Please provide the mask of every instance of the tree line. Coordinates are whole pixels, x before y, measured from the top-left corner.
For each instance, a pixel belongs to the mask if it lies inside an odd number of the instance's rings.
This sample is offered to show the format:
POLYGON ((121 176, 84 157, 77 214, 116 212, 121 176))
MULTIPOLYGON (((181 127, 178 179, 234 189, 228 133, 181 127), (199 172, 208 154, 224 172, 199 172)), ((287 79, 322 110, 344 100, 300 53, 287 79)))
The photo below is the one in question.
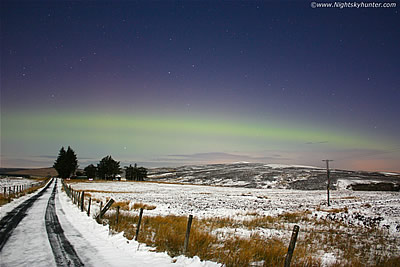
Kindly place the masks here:
MULTIPOLYGON (((91 164, 84 168, 84 174, 89 178, 109 180, 114 180, 116 179, 121 180, 121 176, 118 175, 122 173, 122 169, 120 166, 120 162, 115 160, 109 155, 100 160, 97 166, 91 164)), ((56 160, 52 166, 57 170, 59 178, 69 178, 77 173, 78 163, 77 156, 73 149, 68 146, 68 149, 66 150, 62 147, 56 160)), ((147 177, 147 169, 143 167, 137 167, 136 162, 133 167, 130 163, 130 165, 125 167, 126 178, 127 180, 142 181, 147 177)))

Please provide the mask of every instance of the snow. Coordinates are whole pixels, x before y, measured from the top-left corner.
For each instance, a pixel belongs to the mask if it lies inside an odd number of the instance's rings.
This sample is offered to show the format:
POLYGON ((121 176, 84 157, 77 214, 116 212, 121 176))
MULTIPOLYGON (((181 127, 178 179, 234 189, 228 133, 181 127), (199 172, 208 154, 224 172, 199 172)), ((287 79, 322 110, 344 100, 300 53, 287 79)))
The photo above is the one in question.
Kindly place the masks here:
MULTIPOLYGON (((0 206, 0 219, 2 218, 9 212, 26 200, 35 195, 40 191, 36 191, 36 192, 31 193, 15 199, 12 199, 12 201, 6 205, 0 206)), ((33 182, 38 182, 34 180, 33 180, 33 182)), ((10 184, 9 186, 11 186, 10 184)))
POLYGON ((91 245, 84 246, 72 238, 69 238, 70 242, 76 247, 84 249, 88 247, 93 247, 98 251, 88 259, 93 263, 92 266, 159 266, 173 266, 206 267, 221 266, 216 263, 208 261, 200 261, 199 257, 189 258, 183 256, 173 259, 165 253, 158 253, 149 251, 152 249, 133 240, 129 241, 120 233, 116 235, 110 235, 107 226, 100 225, 93 219, 87 216, 85 212, 81 212, 64 193, 59 193, 59 205, 65 213, 65 216, 62 216, 63 222, 60 221, 65 230, 68 224, 75 228, 75 232, 79 232, 82 237, 91 245), (100 255, 104 258, 99 259, 96 255, 100 255))
POLYGON ((172 176, 176 176, 175 175, 174 173, 162 173, 164 174, 159 174, 155 175, 157 174, 153 175, 149 175, 148 178, 160 178, 172 176))
MULTIPOLYGON (((159 182, 179 183, 235 187, 258 188, 309 190, 325 190, 327 181, 326 173, 326 169, 311 166, 297 165, 272 164, 254 163, 235 163, 233 164, 218 164, 181 166, 172 169, 162 168, 150 169, 148 179, 152 181, 159 182)), ((361 180, 367 183, 382 183, 393 184, 393 188, 397 188, 400 181, 400 175, 386 175, 381 173, 371 172, 364 172, 335 169, 331 171, 331 181, 332 189, 335 189, 337 180, 361 180)))
POLYGON ((336 186, 338 190, 347 190, 351 184, 353 184, 357 183, 358 180, 342 179, 338 179, 337 182, 336 186))
POLYGON ((379 172, 385 175, 391 176, 395 176, 400 175, 400 173, 386 172, 379 172))
MULTIPOLYGON (((284 212, 313 211, 321 216, 326 216, 327 212, 317 212, 318 208, 326 206, 326 190, 320 190, 307 191, 303 190, 271 189, 264 189, 195 185, 140 182, 87 182, 71 184, 73 188, 91 193, 92 199, 105 202, 109 196, 116 201, 128 201, 156 206, 156 210, 145 210, 147 216, 166 215, 176 215, 186 216, 190 214, 198 218, 219 217, 233 217, 237 219, 247 219, 246 212, 255 212, 260 215, 277 215, 284 212), (93 192, 89 190, 102 191, 106 192, 93 192)), ((393 235, 400 235, 396 228, 400 223, 400 194, 396 192, 376 192, 341 190, 331 190, 331 209, 347 208, 349 214, 359 213, 367 217, 383 217, 385 223, 393 235)), ((92 201, 92 206, 100 205, 96 201, 92 201)), ((347 219, 352 220, 349 215, 347 219)))
POLYGON ((382 182, 380 180, 372 179, 361 179, 357 177, 351 177, 347 179, 338 179, 337 182, 336 186, 338 190, 345 190, 349 189, 351 185, 360 184, 371 184, 378 183, 382 182))
POLYGON ((324 266, 330 266, 335 264, 336 262, 336 257, 332 254, 334 253, 324 253, 322 257, 321 258, 321 265, 324 266))
POLYGON ((290 168, 294 168, 309 169, 320 169, 322 168, 312 166, 298 165, 294 165, 278 164, 266 164, 265 167, 268 167, 274 169, 290 168))
MULTIPOLYGON (((190 258, 182 256, 176 258, 172 258, 165 253, 150 252, 151 248, 148 247, 135 241, 129 241, 120 233, 116 235, 110 235, 107 227, 97 223, 92 218, 87 216, 85 212, 81 212, 61 190, 61 184, 59 181, 58 186, 58 193, 56 197, 56 211, 61 225, 68 240, 74 247, 78 255, 85 264, 85 266, 116 266, 120 267, 127 266, 150 266, 165 267, 169 266, 208 267, 220 266, 220 264, 208 261, 201 261, 198 257, 190 258)), ((56 266, 53 254, 46 233, 44 216, 53 185, 51 185, 49 189, 38 199, 28 211, 27 215, 18 225, 0 253, 0 266, 56 266)), ((1 218, 6 214, 3 210, 11 210, 29 196, 27 196, 1 207, 1 218)))
MULTIPOLYGON (((4 186, 5 187, 24 185, 29 185, 33 184, 38 183, 38 181, 33 179, 29 179, 20 177, 3 177, 5 178, 0 178, 0 188, 1 190, 4 186)), ((2 193, 1 191, 0 193, 2 193)))
MULTIPOLYGON (((106 182, 89 182, 70 183, 75 190, 83 190, 92 195, 92 214, 98 212, 99 204, 96 200, 103 202, 110 197, 117 201, 128 201, 156 206, 155 210, 145 210, 146 216, 165 215, 193 215, 198 218, 219 217, 228 217, 245 220, 251 218, 250 213, 273 216, 284 212, 312 210, 311 217, 324 218, 333 215, 320 207, 326 207, 326 190, 305 191, 305 190, 266 189, 179 184, 144 182, 106 182)), ((65 234, 86 266, 182 266, 201 267, 221 266, 215 262, 201 261, 198 257, 190 258, 183 256, 172 258, 165 253, 157 253, 151 248, 132 240, 127 240, 122 233, 114 235, 110 233, 108 227, 98 224, 92 217, 88 217, 85 212, 81 212, 61 190, 59 181, 58 193, 56 197, 56 211, 65 234)), ((40 265, 46 260, 46 266, 55 266, 52 253, 49 247, 44 222, 44 213, 52 186, 28 211, 27 217, 23 219, 0 254, 0 266, 25 266, 40 265)), ((400 237, 398 226, 400 222, 400 194, 396 192, 373 192, 342 190, 331 190, 331 209, 347 208, 349 212, 332 214, 342 221, 361 226, 365 222, 355 219, 360 217, 371 218, 381 217, 380 226, 387 228, 390 235, 396 238, 400 237)), ((277 237, 290 238, 291 231, 263 228, 247 229, 239 227, 235 229, 225 227, 213 229, 212 233, 221 238, 228 237, 232 234, 247 237, 257 234, 266 238, 277 237)), ((0 218, 32 195, 14 200, 0 208, 0 218)), ((335 264, 338 255, 321 251, 320 258, 323 267, 335 264)), ((338 179, 338 188, 344 188, 358 179, 338 179)))

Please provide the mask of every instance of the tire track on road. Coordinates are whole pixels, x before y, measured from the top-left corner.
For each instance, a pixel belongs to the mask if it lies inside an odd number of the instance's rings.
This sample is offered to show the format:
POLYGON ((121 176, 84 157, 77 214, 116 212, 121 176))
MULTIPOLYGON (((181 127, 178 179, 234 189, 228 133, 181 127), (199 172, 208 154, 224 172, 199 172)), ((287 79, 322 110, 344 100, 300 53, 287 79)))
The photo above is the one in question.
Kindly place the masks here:
POLYGON ((56 213, 55 202, 55 196, 57 192, 57 181, 56 181, 51 195, 48 202, 45 215, 45 223, 49 241, 55 258, 55 260, 58 266, 85 266, 82 262, 71 243, 67 239, 61 226, 56 213))
POLYGON ((21 221, 27 214, 26 212, 33 204, 37 199, 43 195, 53 181, 54 179, 46 185, 40 192, 22 203, 7 214, 0 222, 0 252, 11 235, 13 231, 21 221))

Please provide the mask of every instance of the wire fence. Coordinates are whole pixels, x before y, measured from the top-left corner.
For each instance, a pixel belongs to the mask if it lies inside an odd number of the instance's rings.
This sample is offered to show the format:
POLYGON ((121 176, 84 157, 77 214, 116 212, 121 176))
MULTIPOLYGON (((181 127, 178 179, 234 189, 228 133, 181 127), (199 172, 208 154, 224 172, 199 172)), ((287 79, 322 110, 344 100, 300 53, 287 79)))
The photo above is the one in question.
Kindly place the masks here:
MULTIPOLYGON (((369 242, 372 240, 383 240, 387 245, 384 247, 375 246, 374 250, 388 252, 396 254, 400 251, 400 236, 394 236, 386 231, 387 230, 377 227, 377 225, 373 228, 358 226, 354 226, 347 231, 349 232, 337 229, 330 229, 324 230, 313 228, 313 224, 309 222, 303 221, 301 219, 294 222, 287 222, 283 223, 281 222, 275 223, 281 225, 276 227, 268 225, 264 225, 255 227, 249 227, 241 220, 228 222, 225 220, 218 220, 218 218, 212 218, 211 224, 227 225, 225 226, 232 229, 238 229, 242 228, 271 230, 280 232, 284 232, 288 235, 293 232, 292 228, 296 225, 300 225, 299 235, 299 239, 298 243, 306 242, 303 234, 316 235, 314 234, 327 236, 338 235, 346 237, 348 240, 353 239, 357 239, 361 242, 369 242), (382 231, 387 233, 385 234, 373 234, 373 231, 382 231), (358 231, 365 231, 363 232, 356 232, 358 231)), ((67 194, 71 194, 68 191, 72 188, 67 186, 66 189, 67 194)), ((208 231, 205 226, 201 229, 208 231)), ((79 193, 75 198, 79 199, 79 193)), ((201 218, 196 218, 199 220, 204 220, 201 218)), ((73 194, 70 198, 74 199, 73 194)), ((332 223, 336 223, 333 220, 332 223)), ((343 228, 343 225, 339 226, 343 228)))

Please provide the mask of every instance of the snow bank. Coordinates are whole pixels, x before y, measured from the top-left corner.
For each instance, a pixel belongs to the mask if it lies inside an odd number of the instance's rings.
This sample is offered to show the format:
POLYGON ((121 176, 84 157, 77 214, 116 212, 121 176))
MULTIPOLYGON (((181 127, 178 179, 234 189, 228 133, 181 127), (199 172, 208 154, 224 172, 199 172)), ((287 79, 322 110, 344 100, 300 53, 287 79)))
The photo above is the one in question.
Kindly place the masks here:
MULTIPOLYGON (((127 240, 122 233, 110 236, 108 227, 99 224, 93 219, 87 216, 85 212, 81 212, 61 190, 59 190, 59 201, 69 223, 71 223, 84 238, 97 252, 92 254, 102 255, 96 259, 90 256, 88 260, 95 266, 114 266, 118 267, 129 266, 135 266, 139 267, 148 266, 166 267, 171 266, 179 267, 183 266, 194 267, 216 267, 221 265, 214 262, 206 261, 201 261, 198 257, 188 258, 184 256, 180 256, 176 258, 172 258, 166 253, 158 253, 150 251, 155 248, 148 247, 133 240, 127 240)), ((73 244, 75 247, 80 245, 73 244)))

